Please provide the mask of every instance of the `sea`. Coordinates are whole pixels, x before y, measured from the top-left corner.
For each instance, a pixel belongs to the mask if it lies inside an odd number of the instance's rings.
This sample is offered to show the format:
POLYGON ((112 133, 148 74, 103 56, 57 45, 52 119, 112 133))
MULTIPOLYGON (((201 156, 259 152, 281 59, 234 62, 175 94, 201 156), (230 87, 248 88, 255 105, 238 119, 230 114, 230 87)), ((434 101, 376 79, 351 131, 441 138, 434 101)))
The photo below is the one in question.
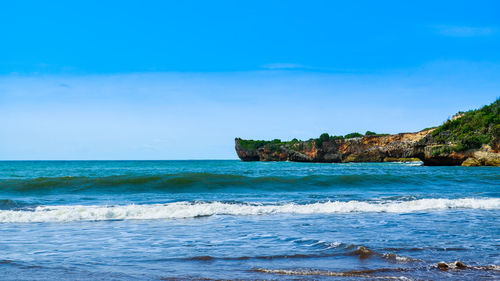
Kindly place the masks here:
POLYGON ((199 161, 0 161, 0 280, 432 280, 500 280, 500 167, 427 167, 417 163, 333 163, 243 162, 236 160, 199 161))

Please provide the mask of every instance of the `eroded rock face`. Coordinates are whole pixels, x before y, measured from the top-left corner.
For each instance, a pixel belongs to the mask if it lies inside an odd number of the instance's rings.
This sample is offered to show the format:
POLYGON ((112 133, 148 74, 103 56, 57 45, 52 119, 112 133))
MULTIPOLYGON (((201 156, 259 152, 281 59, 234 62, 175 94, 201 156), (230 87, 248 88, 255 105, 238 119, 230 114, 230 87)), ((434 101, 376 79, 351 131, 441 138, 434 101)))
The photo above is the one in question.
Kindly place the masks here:
POLYGON ((464 166, 469 166, 467 167, 476 166, 481 166, 481 162, 474 158, 470 157, 466 159, 461 165, 464 166))
POLYGON ((236 138, 235 147, 239 158, 243 161, 280 161, 336 163, 341 162, 370 162, 405 161, 419 159, 426 165, 433 166, 461 165, 468 166, 486 165, 493 166, 500 166, 500 153, 486 145, 480 149, 457 152, 450 149, 455 144, 440 145, 435 142, 430 133, 433 129, 414 133, 404 133, 382 136, 367 136, 355 138, 324 141, 319 147, 313 140, 280 146, 272 150, 265 145, 255 148, 247 149, 240 145, 241 139, 236 138))

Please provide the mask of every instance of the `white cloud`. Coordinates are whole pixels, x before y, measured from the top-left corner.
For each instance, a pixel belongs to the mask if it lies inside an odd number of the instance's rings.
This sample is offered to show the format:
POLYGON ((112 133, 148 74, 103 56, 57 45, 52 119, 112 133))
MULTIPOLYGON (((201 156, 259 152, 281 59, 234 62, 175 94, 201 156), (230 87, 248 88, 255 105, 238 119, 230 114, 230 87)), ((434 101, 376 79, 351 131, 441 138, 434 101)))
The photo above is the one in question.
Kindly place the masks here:
POLYGON ((463 26, 441 25, 435 27, 438 32, 443 35, 453 37, 466 37, 485 36, 493 34, 495 31, 493 28, 489 27, 481 27, 463 26))

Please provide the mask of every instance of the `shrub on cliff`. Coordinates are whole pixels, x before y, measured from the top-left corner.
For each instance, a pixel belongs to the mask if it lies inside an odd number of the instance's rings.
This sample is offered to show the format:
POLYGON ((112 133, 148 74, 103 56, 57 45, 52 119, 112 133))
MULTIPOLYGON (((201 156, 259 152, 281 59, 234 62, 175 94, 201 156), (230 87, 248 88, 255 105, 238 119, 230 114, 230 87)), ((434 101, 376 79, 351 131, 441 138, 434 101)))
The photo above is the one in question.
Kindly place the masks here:
POLYGON ((247 150, 251 150, 256 149, 267 144, 267 143, 271 143, 269 141, 261 140, 250 140, 240 139, 239 141, 239 145, 243 148, 247 150))
POLYGON ((370 131, 366 131, 365 136, 386 136, 390 134, 380 134, 370 131))
POLYGON ((332 141, 334 141, 339 139, 343 139, 345 137, 341 136, 330 136, 329 140, 332 141))
POLYGON ((320 135, 319 140, 324 141, 328 141, 329 139, 329 135, 328 133, 324 133, 320 135))
POLYGON ((353 132, 353 133, 348 134, 343 137, 347 139, 351 138, 362 137, 363 137, 363 135, 357 132, 353 132))
POLYGON ((317 148, 321 148, 324 142, 330 141, 334 141, 339 139, 343 139, 344 138, 343 136, 339 136, 331 135, 331 136, 327 133, 322 133, 319 138, 315 139, 314 140, 315 144, 317 148))
POLYGON ((323 142, 328 141, 330 137, 328 133, 324 133, 320 135, 321 136, 313 141, 315 141, 315 145, 317 148, 321 148, 323 143, 323 142))

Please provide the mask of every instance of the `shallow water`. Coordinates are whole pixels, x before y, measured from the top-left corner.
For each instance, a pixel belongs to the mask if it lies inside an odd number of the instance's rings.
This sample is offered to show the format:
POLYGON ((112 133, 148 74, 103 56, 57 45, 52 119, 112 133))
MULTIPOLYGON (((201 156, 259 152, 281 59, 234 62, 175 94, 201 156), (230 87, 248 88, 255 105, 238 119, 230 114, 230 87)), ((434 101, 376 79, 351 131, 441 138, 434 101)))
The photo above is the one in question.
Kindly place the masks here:
POLYGON ((414 280, 500 279, 500 169, 492 167, 426 167, 409 164, 340 164, 274 163, 227 161, 15 161, 0 163, 0 275, 4 280, 111 280, 255 279, 414 280), (468 265, 465 269, 453 268, 457 259, 468 265), (451 268, 441 270, 436 265, 443 260, 451 268))

